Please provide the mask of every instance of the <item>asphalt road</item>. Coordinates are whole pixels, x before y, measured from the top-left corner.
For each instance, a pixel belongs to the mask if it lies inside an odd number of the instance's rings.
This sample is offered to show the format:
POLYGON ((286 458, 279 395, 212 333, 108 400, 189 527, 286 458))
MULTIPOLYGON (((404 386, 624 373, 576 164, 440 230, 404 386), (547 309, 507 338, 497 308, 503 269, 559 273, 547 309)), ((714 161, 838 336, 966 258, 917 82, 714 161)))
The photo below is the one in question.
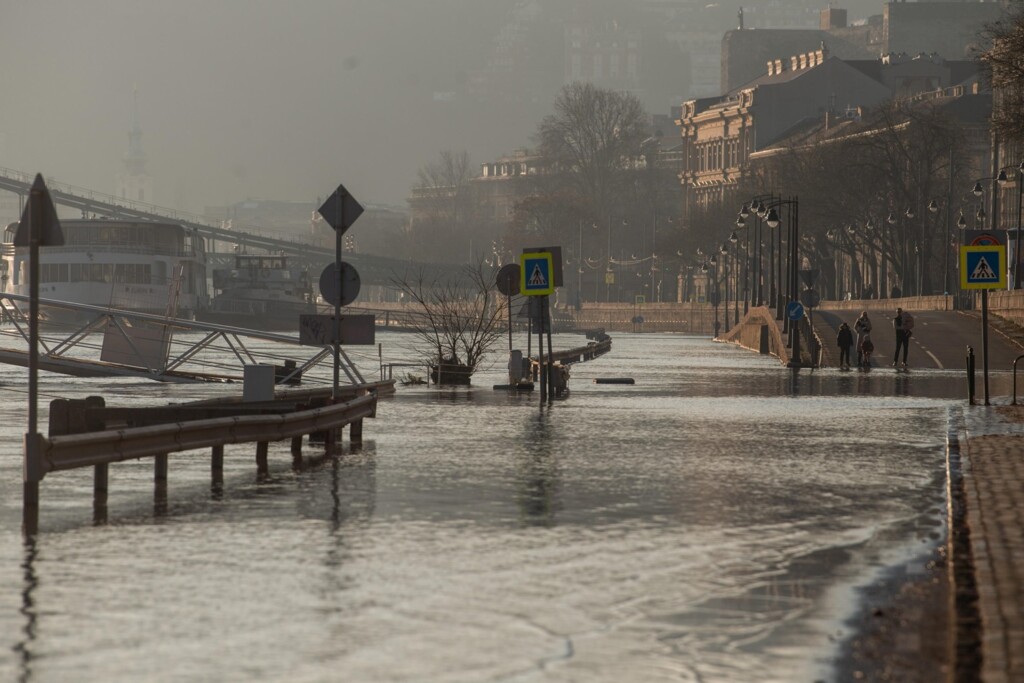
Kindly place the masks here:
MULTIPOLYGON (((982 363, 982 333, 979 312, 914 311, 915 324, 909 345, 908 366, 912 368, 931 368, 960 369, 965 367, 966 347, 974 347, 979 369, 982 363)), ((895 349, 895 334, 892 324, 893 312, 869 312, 872 328, 871 338, 875 345, 874 366, 883 367, 891 366, 895 349)), ((814 310, 814 326, 822 340, 831 347, 832 358, 838 357, 835 340, 839 324, 845 320, 852 329, 860 312, 814 310)), ((989 367, 995 370, 1010 370, 1015 357, 1024 353, 1023 349, 990 327, 989 340, 989 367)))

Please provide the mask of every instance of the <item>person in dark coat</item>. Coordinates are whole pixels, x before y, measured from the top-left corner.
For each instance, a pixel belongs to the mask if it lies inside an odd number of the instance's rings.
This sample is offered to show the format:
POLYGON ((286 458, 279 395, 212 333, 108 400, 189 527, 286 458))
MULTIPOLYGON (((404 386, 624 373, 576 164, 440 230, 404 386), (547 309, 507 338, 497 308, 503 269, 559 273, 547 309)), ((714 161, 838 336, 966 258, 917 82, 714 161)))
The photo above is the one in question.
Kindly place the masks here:
POLYGON ((843 369, 850 369, 850 351, 854 341, 853 333, 847 323, 843 321, 839 328, 837 336, 837 344, 840 350, 839 368, 843 369))

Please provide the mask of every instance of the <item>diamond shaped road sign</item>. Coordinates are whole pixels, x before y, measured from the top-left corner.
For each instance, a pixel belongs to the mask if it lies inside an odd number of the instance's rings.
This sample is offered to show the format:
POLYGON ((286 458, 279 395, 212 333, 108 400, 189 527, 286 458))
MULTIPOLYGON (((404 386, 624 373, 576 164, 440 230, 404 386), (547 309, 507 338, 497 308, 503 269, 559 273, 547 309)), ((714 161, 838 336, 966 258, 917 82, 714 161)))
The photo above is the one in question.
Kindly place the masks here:
POLYGON ((347 231, 363 212, 363 208, 346 189, 343 185, 339 184, 338 188, 332 193, 318 210, 320 214, 333 229, 341 234, 347 231))
POLYGON ((14 245, 20 247, 31 246, 31 229, 33 194, 42 193, 41 203, 42 212, 40 227, 40 232, 38 236, 39 246, 63 246, 65 242, 63 234, 52 199, 41 174, 37 174, 30 190, 30 195, 20 219, 14 239, 14 245))

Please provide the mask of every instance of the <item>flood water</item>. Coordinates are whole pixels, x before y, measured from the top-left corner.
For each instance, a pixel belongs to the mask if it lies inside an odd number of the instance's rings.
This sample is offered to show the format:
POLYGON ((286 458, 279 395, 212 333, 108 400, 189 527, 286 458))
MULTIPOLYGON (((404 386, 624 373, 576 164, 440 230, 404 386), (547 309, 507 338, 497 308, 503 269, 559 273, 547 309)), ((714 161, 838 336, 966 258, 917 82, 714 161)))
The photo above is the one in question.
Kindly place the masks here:
MULTIPOLYGON (((42 483, 41 533, 32 546, 20 539, 21 438, 26 422, 26 370, 0 365, 0 680, 481 682, 490 681, 809 681, 832 678, 830 665, 856 606, 856 590, 886 569, 929 550, 944 535, 944 446, 949 406, 962 403, 962 374, 947 371, 789 372, 772 359, 695 337, 619 334, 609 355, 573 369, 570 397, 542 410, 537 395, 510 396, 490 388, 504 380, 501 366, 476 375, 472 389, 401 388, 366 425, 364 449, 293 470, 287 443, 271 444, 271 477, 257 478, 252 445, 227 447, 223 488, 211 488, 208 451, 171 455, 167 503, 154 503, 151 460, 111 465, 107 520, 93 521, 91 470, 49 474, 42 483), (635 377, 635 386, 592 384, 593 377, 635 377)), ((157 405, 226 393, 225 386, 161 385, 132 380, 82 380, 42 374, 40 390, 47 398, 105 394, 108 405, 157 405)), ((390 332, 379 336, 386 356, 408 340, 390 332)), ((556 349, 579 345, 582 337, 556 337, 556 349)), ((363 360, 367 377, 377 376, 376 354, 363 360)))

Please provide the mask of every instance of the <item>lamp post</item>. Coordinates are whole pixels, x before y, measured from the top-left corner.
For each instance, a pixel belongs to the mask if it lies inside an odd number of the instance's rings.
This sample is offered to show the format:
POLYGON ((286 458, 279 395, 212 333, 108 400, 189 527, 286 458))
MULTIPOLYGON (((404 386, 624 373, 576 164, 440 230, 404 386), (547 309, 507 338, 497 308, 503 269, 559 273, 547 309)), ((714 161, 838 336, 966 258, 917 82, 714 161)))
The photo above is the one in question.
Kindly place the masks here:
MULTIPOLYGON (((798 273, 800 264, 799 243, 799 200, 795 196, 789 199, 780 198, 773 201, 766 207, 765 222, 772 229, 779 227, 781 221, 777 209, 785 206, 789 208, 788 263, 787 280, 790 302, 799 300, 798 281, 798 273)), ((789 327, 789 341, 793 351, 791 363, 796 367, 801 366, 799 326, 795 324, 789 327)), ((782 256, 780 251, 780 275, 781 273, 781 260, 782 256)), ((780 309, 782 297, 780 295, 779 300, 780 309)), ((777 313, 781 318, 781 310, 777 313)))
MULTIPOLYGON (((1024 198, 1024 160, 1017 166, 1006 167, 1015 169, 1015 181, 1018 191, 1018 196, 1014 245, 1013 289, 1021 289, 1020 265, 1021 260, 1022 202, 1024 198)), ((1008 180, 1005 168, 1000 170, 996 180, 998 184, 1004 187, 1008 180)))
MULTIPOLYGON (((732 231, 729 237, 729 241, 733 246, 732 269, 735 270, 738 265, 738 236, 735 231, 732 231)), ((734 292, 734 324, 738 324, 739 320, 738 295, 738 281, 737 274, 733 272, 734 292)), ((748 312, 745 309, 744 313, 748 312)))
POLYGON ((724 281, 725 299, 724 312, 725 328, 727 332, 730 328, 730 284, 731 264, 727 261, 728 251, 727 245, 724 242, 719 249, 719 253, 722 257, 722 261, 724 274, 724 281))
MULTIPOLYGON (((736 216, 736 227, 743 227, 743 246, 745 258, 743 260, 743 314, 750 310, 751 302, 751 235, 750 230, 746 230, 746 217, 751 216, 751 210, 744 204, 736 216)), ((731 234, 737 234, 734 229, 731 234)))
POLYGON ((797 196, 789 199, 777 198, 771 201, 768 205, 764 205, 764 222, 773 230, 779 227, 781 220, 778 212, 779 208, 786 206, 790 207, 788 214, 787 243, 788 247, 786 257, 787 262, 786 277, 784 282, 782 272, 783 255, 782 248, 782 230, 778 231, 778 259, 777 282, 778 295, 777 306, 777 319, 782 319, 783 300, 784 296, 783 291, 784 285, 791 300, 798 300, 797 272, 799 268, 799 248, 798 244, 799 236, 799 202, 797 196))

